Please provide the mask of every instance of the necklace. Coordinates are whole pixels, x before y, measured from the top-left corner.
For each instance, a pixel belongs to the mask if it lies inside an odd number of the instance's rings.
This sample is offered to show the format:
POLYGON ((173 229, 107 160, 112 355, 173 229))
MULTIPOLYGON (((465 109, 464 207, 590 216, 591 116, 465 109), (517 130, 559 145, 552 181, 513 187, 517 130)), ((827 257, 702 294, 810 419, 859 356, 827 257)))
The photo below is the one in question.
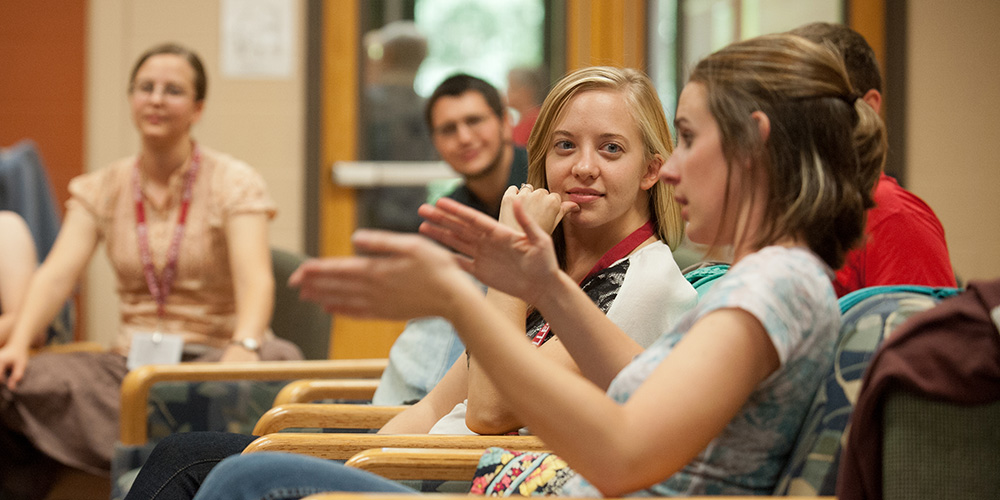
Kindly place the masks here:
POLYGON ((133 170, 133 191, 135 204, 137 237, 143 269, 145 279, 151 295, 157 304, 157 318, 162 321, 165 314, 166 298, 170 293, 176 274, 176 269, 180 246, 185 226, 188 210, 192 199, 193 183, 200 166, 200 152, 196 144, 192 140, 191 165, 185 177, 178 220, 173 233, 167 255, 167 259, 160 277, 157 277, 150 249, 146 217, 141 186, 141 175, 138 157, 133 170))

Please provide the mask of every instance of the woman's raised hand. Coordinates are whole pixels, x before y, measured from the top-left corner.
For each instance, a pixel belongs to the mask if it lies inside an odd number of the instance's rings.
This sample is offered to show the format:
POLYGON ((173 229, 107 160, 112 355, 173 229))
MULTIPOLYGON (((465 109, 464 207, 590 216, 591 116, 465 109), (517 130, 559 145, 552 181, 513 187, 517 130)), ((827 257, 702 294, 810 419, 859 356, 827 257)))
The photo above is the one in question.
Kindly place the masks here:
POLYGON ((513 213, 513 201, 518 200, 524 212, 548 234, 552 232, 566 214, 580 209, 576 203, 569 201, 563 201, 559 195, 540 188, 534 188, 529 184, 522 184, 520 188, 513 186, 508 187, 502 198, 499 222, 504 225, 519 231, 521 227, 513 213))
POLYGON ((485 284, 530 303, 537 303, 537 297, 544 293, 545 285, 556 282, 554 278, 560 271, 550 235, 533 220, 517 198, 511 200, 511 211, 520 229, 508 227, 486 215, 450 199, 442 198, 434 205, 422 205, 418 213, 427 220, 420 226, 420 232, 466 256, 457 260, 463 268, 485 284))
POLYGON ((380 231, 358 230, 352 239, 357 255, 352 257, 311 259, 303 263, 289 278, 288 286, 299 287, 301 299, 318 303, 328 312, 360 317, 376 317, 390 319, 408 319, 426 316, 447 316, 448 308, 456 304, 451 298, 458 294, 481 294, 480 289, 460 268, 456 261, 457 256, 421 236, 380 231))

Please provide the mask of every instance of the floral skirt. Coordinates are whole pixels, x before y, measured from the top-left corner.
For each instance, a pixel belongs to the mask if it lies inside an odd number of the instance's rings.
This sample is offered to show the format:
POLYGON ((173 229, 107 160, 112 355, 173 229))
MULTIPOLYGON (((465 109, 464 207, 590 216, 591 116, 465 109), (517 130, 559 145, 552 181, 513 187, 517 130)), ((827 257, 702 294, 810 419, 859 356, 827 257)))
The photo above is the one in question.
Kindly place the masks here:
POLYGON ((576 473, 561 458, 549 452, 526 452, 509 450, 493 447, 487 450, 479 461, 470 493, 491 496, 540 496, 557 495, 563 484, 576 473))

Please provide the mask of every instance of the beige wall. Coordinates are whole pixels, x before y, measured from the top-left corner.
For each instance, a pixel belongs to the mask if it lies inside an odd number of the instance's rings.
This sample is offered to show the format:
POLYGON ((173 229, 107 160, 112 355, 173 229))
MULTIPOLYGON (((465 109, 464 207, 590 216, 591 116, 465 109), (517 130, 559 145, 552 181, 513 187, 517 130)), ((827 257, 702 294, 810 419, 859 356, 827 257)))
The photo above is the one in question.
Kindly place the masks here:
POLYGON ((995 25, 1000 16, 1000 3, 993 0, 962 0, 954 2, 922 1, 908 2, 909 16, 907 136, 908 187, 920 196, 934 209, 944 225, 955 272, 964 280, 1000 277, 1000 77, 1000 32, 995 25))
MULTIPOLYGON (((301 252, 304 232, 303 204, 304 152, 304 103, 305 17, 304 0, 293 0, 297 14, 294 27, 295 45, 292 77, 285 79, 225 79, 220 72, 220 0, 171 0, 167 2, 130 0, 108 2, 101 0, 89 2, 86 113, 86 170, 96 170, 118 158, 136 153, 139 139, 132 126, 125 94, 129 70, 140 53, 157 42, 174 41, 190 46, 202 56, 209 78, 208 95, 202 120, 192 134, 202 143, 247 161, 263 175, 279 208, 278 217, 272 222, 270 238, 272 245, 301 252)), ((108 344, 116 332, 118 321, 117 298, 110 266, 103 254, 92 260, 85 285, 87 301, 86 313, 88 338, 108 344)))

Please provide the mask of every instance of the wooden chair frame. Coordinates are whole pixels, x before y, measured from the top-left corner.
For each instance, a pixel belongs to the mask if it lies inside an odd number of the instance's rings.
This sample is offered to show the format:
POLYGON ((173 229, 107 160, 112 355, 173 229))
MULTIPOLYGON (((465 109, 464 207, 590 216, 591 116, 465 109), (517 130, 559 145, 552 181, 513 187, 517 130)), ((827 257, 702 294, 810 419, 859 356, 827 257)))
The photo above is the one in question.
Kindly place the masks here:
POLYGON ((132 371, 125 377, 121 387, 121 420, 120 443, 127 446, 144 445, 148 442, 147 425, 147 402, 150 390, 155 383, 170 381, 205 381, 250 380, 267 381, 324 378, 347 379, 378 379, 387 365, 388 359, 360 359, 356 360, 291 361, 237 363, 182 363, 174 365, 148 365, 132 371))

